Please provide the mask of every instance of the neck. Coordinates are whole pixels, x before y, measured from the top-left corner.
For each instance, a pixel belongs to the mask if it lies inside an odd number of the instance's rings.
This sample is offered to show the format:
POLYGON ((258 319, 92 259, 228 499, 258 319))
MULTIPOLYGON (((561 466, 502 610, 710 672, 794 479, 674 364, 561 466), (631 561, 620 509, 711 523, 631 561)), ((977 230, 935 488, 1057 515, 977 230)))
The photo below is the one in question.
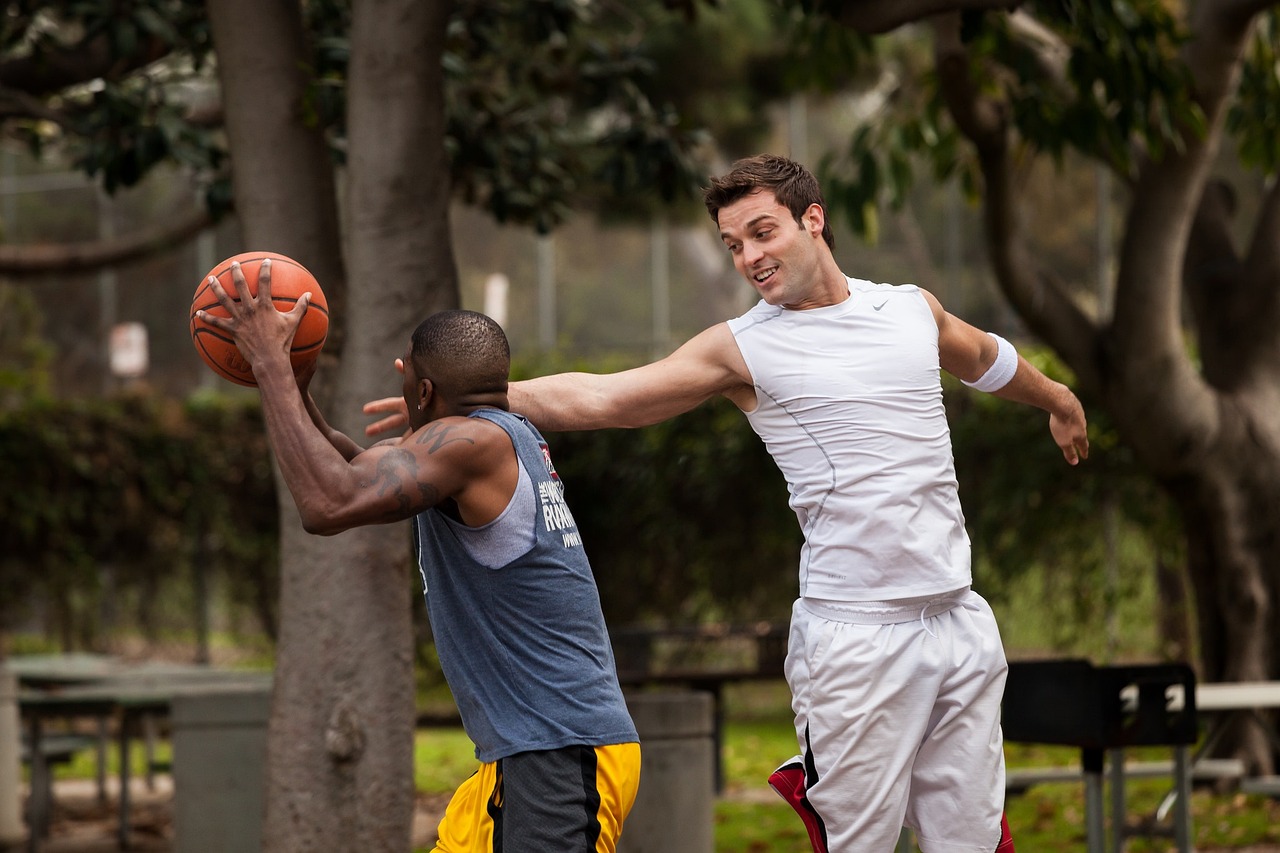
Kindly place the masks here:
POLYGON ((791 310, 806 310, 827 307, 841 303, 849 296, 848 280, 833 262, 825 268, 819 285, 797 302, 793 303, 783 303, 782 307, 791 310))
POLYGON ((506 411, 510 410, 507 393, 504 389, 500 391, 491 391, 470 393, 464 395, 450 406, 452 415, 464 416, 479 408, 494 408, 506 411))

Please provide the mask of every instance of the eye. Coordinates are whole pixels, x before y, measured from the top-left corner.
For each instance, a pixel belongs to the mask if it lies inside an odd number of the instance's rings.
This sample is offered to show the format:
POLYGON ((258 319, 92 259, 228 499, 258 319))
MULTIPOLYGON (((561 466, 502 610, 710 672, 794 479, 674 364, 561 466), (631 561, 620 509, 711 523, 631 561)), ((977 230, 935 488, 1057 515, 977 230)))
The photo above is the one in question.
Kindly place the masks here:
POLYGON ((731 243, 725 245, 731 254, 737 254, 741 252, 742 248, 742 243, 731 243))

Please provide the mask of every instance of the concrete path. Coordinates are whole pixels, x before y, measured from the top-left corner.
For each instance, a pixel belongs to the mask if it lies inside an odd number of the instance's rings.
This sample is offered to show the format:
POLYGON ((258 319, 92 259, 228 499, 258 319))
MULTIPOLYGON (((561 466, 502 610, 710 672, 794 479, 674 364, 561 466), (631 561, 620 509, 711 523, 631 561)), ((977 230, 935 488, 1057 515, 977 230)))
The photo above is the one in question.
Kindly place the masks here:
MULTIPOLYGON (((118 780, 108 778, 105 803, 100 800, 96 783, 91 780, 60 780, 55 783, 54 810, 49 837, 38 846, 39 853, 120 853, 117 838, 119 790, 118 780)), ((135 780, 131 787, 130 850, 139 853, 172 853, 174 846, 172 814, 172 777, 160 775, 155 778, 155 789, 148 788, 144 780, 135 780)), ((447 802, 447 796, 418 797, 412 832, 414 849, 430 848, 435 840, 435 830, 447 802)), ((0 848, 0 853, 26 853, 26 841, 10 849, 0 848)))

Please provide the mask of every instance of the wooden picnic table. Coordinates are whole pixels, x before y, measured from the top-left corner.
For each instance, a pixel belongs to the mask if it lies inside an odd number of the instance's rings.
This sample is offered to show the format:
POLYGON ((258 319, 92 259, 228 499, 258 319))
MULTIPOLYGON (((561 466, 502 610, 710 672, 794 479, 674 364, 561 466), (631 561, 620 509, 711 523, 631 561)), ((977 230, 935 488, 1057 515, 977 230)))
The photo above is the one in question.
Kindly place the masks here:
POLYGON ((154 662, 132 663, 103 655, 42 655, 11 657, 7 663, 19 681, 18 701, 20 714, 27 724, 28 746, 32 770, 28 820, 32 851, 47 832, 52 803, 50 770, 43 744, 47 722, 54 719, 89 719, 97 723, 100 735, 98 759, 99 789, 103 791, 105 722, 111 718, 116 721, 120 758, 120 783, 118 836, 120 849, 129 848, 131 748, 136 738, 148 737, 148 773, 151 765, 149 724, 169 714, 174 698, 187 693, 270 685, 271 673, 228 670, 203 665, 154 662))
MULTIPOLYGON (((1197 752, 1196 762, 1201 764, 1227 731, 1232 719, 1243 717, 1261 727, 1275 750, 1280 753, 1280 737, 1274 719, 1268 720, 1264 712, 1280 709, 1280 681, 1253 681, 1243 682, 1205 683, 1197 687, 1197 704, 1200 711, 1210 717, 1204 740, 1197 752)), ((1241 790, 1280 797, 1280 775, 1241 778, 1241 790)))

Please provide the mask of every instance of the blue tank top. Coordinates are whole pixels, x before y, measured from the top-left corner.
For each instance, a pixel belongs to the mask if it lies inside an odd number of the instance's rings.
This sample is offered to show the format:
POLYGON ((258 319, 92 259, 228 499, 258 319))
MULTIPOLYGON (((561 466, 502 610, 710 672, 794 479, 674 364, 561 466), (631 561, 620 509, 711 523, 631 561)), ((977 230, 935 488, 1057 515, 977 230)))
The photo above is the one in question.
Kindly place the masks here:
POLYGON ((528 476, 516 488, 532 488, 535 505, 529 549, 500 567, 488 568, 473 556, 487 534, 509 543, 512 533, 502 525, 529 524, 529 515, 507 512, 485 528, 469 528, 436 507, 415 517, 419 561, 438 658, 479 761, 489 762, 520 752, 576 745, 596 746, 639 741, 618 682, 613 655, 592 571, 543 437, 522 417, 487 407, 470 414, 497 424, 506 431, 528 476))

